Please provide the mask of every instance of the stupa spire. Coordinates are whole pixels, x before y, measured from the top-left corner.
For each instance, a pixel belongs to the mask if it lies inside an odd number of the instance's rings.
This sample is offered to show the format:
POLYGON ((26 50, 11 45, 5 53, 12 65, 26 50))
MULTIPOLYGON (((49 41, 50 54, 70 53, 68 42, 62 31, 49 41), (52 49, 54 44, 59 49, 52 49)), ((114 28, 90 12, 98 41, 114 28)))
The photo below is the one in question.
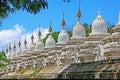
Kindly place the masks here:
POLYGON ((64 11, 63 13, 63 19, 61 25, 62 25, 62 29, 64 29, 66 25, 66 23, 64 19, 64 11))
POLYGON ((79 9, 77 15, 79 23, 80 22, 80 18, 82 15, 80 9, 80 0, 79 1, 79 9))
POLYGON ((14 53, 16 48, 15 41, 14 39, 14 41, 14 46, 13 44, 14 53))
POLYGON ((50 20, 50 25, 49 30, 49 34, 52 34, 52 28, 51 23, 52 25, 52 20, 50 20))
POLYGON ((8 53, 8 45, 6 45, 6 53, 8 53))
POLYGON ((120 11, 119 13, 119 24, 120 22, 120 11))
POLYGON ((40 27, 39 25, 39 30, 38 35, 40 41, 41 38, 41 34, 40 27))
POLYGON ((21 47, 20 37, 19 40, 18 45, 20 49, 21 47))
POLYGON ((9 44, 9 51, 11 51, 11 41, 9 44))
POLYGON ((98 8, 98 15, 101 15, 100 8, 98 8))
POLYGON ((25 34, 24 46, 25 48, 27 43, 26 39, 26 36, 25 34))
POLYGON ((33 31, 32 29, 31 41, 31 43, 34 43, 34 40, 33 31))
POLYGON ((119 11, 118 21, 117 25, 119 28, 120 24, 120 13, 119 11))

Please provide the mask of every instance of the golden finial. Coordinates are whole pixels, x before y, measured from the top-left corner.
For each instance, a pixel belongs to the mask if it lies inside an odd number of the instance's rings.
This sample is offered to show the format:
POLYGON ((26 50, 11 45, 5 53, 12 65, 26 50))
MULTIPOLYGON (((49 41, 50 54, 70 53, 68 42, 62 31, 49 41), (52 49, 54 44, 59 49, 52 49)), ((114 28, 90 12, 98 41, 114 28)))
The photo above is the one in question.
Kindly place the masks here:
POLYGON ((11 52, 11 41, 9 44, 9 49, 11 52))
POLYGON ((81 15, 82 16, 80 9, 80 0, 79 1, 79 9, 77 14, 78 20, 79 22, 80 20, 81 15))
POLYGON ((19 40, 18 45, 20 49, 21 44, 20 39, 19 37, 19 40))
POLYGON ((26 36, 25 34, 24 46, 26 47, 27 41, 26 40, 26 36))
POLYGON ((64 19, 64 13, 63 11, 63 17, 62 24, 62 28, 63 30, 66 25, 66 23, 64 19))
POLYGON ((38 33, 39 39, 41 39, 41 35, 40 26, 39 27, 39 32, 38 33))
POLYGON ((14 51, 16 47, 15 43, 15 39, 14 41, 14 47, 13 45, 14 51))
POLYGON ((34 41, 33 31, 32 29, 32 33, 31 40, 33 44, 34 42, 33 39, 34 41))
POLYGON ((51 35, 52 31, 52 25, 51 27, 52 21, 50 19, 50 25, 49 32, 51 35))

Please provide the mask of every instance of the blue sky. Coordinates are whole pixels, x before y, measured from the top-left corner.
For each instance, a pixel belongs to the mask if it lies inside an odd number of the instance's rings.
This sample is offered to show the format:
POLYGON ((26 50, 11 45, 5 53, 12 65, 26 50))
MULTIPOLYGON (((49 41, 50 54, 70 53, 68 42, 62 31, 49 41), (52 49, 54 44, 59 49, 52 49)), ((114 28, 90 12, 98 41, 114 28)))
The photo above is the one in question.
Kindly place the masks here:
MULTIPOLYGON (((61 23, 63 11, 65 14, 65 19, 67 26, 74 26, 76 23, 77 19, 76 15, 78 10, 78 6, 79 0, 71 0, 71 2, 69 3, 65 3, 61 0, 48 0, 48 9, 43 10, 36 15, 28 13, 25 11, 19 11, 14 14, 11 14, 8 18, 4 20, 2 26, 0 30, 4 29, 8 29, 12 28, 15 24, 19 24, 23 26, 27 31, 31 31, 39 26, 39 25, 45 28, 48 28, 50 24, 50 20, 52 20, 52 24, 54 32, 55 31, 60 31, 61 29, 61 23)), ((120 10, 120 0, 81 0, 81 5, 80 7, 82 14, 81 22, 82 24, 86 22, 86 23, 91 24, 96 17, 98 13, 98 8, 100 8, 101 14, 107 23, 108 20, 110 24, 116 24, 118 20, 118 14, 120 10)))
MULTIPOLYGON (((26 33, 27 37, 27 39, 30 44, 30 39, 32 28, 34 32, 33 32, 35 37, 35 41, 37 41, 37 33, 39 29, 38 28, 39 24, 41 26, 42 36, 43 38, 48 33, 48 29, 50 25, 50 20, 52 20, 52 23, 53 31, 59 31, 62 29, 61 24, 63 12, 64 12, 64 18, 66 22, 66 26, 69 28, 73 27, 76 24, 77 20, 76 14, 77 14, 79 7, 79 0, 71 0, 71 2, 70 3, 66 3, 61 0, 48 0, 48 9, 43 10, 36 15, 28 13, 29 12, 23 11, 17 11, 16 13, 12 14, 10 14, 8 18, 4 20, 3 21, 2 25, 0 28, 0 47, 3 46, 5 47, 10 41, 13 45, 14 40, 16 40, 16 45, 19 38, 20 36, 23 45, 23 41, 26 33)), ((81 20, 82 25, 84 23, 92 24, 92 23, 95 19, 98 14, 98 10, 100 7, 101 14, 106 22, 108 22, 111 24, 112 24, 116 25, 118 21, 118 15, 120 11, 120 0, 80 0, 81 2, 80 7, 82 15, 81 20)))

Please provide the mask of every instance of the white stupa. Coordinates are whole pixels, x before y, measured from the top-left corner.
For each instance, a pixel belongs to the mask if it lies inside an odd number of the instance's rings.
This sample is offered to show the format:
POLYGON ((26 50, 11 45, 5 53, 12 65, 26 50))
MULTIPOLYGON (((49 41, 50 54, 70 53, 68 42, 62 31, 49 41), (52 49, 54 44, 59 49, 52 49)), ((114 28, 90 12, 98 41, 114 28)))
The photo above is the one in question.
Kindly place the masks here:
POLYGON ((11 59, 8 57, 10 57, 8 47, 6 47, 6 55, 7 59, 11 59))
POLYGON ((105 21, 102 17, 99 10, 98 11, 98 15, 94 21, 93 20, 92 27, 92 33, 89 34, 92 35, 100 35, 100 34, 104 35, 108 35, 110 33, 107 33, 107 25, 105 21))
POLYGON ((16 52, 16 57, 22 56, 21 55, 21 43, 19 39, 18 45, 19 47, 16 52))
POLYGON ((12 58, 16 57, 16 47, 15 42, 14 40, 13 50, 11 55, 11 59, 14 59, 12 58))
POLYGON ((117 24, 117 27, 120 27, 120 11, 119 13, 119 20, 117 24))
POLYGON ((73 30, 72 35, 72 39, 77 38, 81 38, 86 36, 85 28, 84 28, 80 22, 81 13, 79 8, 78 14, 77 12, 78 21, 74 27, 73 30))
POLYGON ((86 37, 85 41, 86 40, 83 45, 80 45, 80 53, 84 59, 84 62, 96 61, 105 59, 104 58, 104 55, 102 54, 103 55, 99 54, 98 53, 97 55, 96 50, 95 48, 99 45, 103 45, 104 44, 103 40, 105 37, 110 35, 111 34, 107 32, 107 24, 106 23, 100 14, 100 11, 98 11, 98 15, 96 19, 93 21, 92 26, 92 33, 90 33, 89 37, 86 37), (96 57, 96 60, 95 59, 96 57))
POLYGON ((115 34, 115 32, 119 32, 117 31, 120 28, 120 12, 119 12, 118 23, 116 24, 116 27, 112 28, 113 30, 115 30, 114 33, 112 35, 114 35, 115 34), (115 30, 116 29, 116 30, 115 30))
POLYGON ((11 47, 11 43, 9 43, 9 47, 7 56, 9 60, 10 58, 11 60, 11 53, 12 55, 11 47))
POLYGON ((33 33, 32 32, 31 39, 31 44, 29 46, 27 53, 32 53, 32 50, 33 52, 35 48, 34 39, 33 33))
POLYGON ((27 43, 26 38, 25 36, 24 45, 24 46, 21 53, 21 56, 23 56, 27 53, 27 49, 28 50, 26 45, 27 43))
POLYGON ((55 42, 54 38, 52 36, 52 31, 51 20, 50 22, 50 26, 48 32, 50 33, 47 35, 48 37, 45 43, 45 48, 40 52, 40 56, 44 57, 48 57, 49 56, 49 52, 51 52, 56 43, 55 42))
POLYGON ((39 38, 35 46, 35 50, 33 51, 40 51, 44 49, 44 44, 41 39, 41 35, 40 28, 38 34, 39 38))
POLYGON ((65 28, 66 24, 64 18, 64 14, 63 14, 62 27, 62 31, 59 33, 58 38, 58 44, 67 44, 65 43, 69 41, 69 36, 67 32, 66 33, 65 28))
POLYGON ((45 43, 45 48, 53 48, 51 47, 55 46, 55 41, 53 37, 52 36, 52 29, 51 24, 49 30, 49 35, 45 43))
POLYGON ((74 51, 76 56, 78 52, 79 54, 80 49, 79 50, 80 47, 79 46, 85 42, 86 34, 85 28, 83 27, 80 21, 80 16, 81 18, 82 14, 80 10, 80 4, 79 7, 77 14, 78 21, 77 22, 73 29, 72 35, 71 39, 66 43, 69 44, 65 47, 65 51, 69 54, 66 54, 67 59, 71 61, 68 62, 72 63, 75 62, 75 63, 79 62, 79 59, 76 58, 79 58, 79 55, 77 57, 72 55, 74 55, 74 51))

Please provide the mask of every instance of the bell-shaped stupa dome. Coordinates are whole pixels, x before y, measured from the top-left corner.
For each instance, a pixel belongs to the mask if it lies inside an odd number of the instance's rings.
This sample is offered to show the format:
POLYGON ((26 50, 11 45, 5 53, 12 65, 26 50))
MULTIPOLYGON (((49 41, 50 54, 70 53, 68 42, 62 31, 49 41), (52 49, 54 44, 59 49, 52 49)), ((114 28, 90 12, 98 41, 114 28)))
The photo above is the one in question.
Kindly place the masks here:
POLYGON ((98 11, 98 15, 94 21, 93 20, 92 27, 92 33, 90 34, 103 34, 107 33, 107 24, 106 23, 100 14, 100 11, 98 11))

